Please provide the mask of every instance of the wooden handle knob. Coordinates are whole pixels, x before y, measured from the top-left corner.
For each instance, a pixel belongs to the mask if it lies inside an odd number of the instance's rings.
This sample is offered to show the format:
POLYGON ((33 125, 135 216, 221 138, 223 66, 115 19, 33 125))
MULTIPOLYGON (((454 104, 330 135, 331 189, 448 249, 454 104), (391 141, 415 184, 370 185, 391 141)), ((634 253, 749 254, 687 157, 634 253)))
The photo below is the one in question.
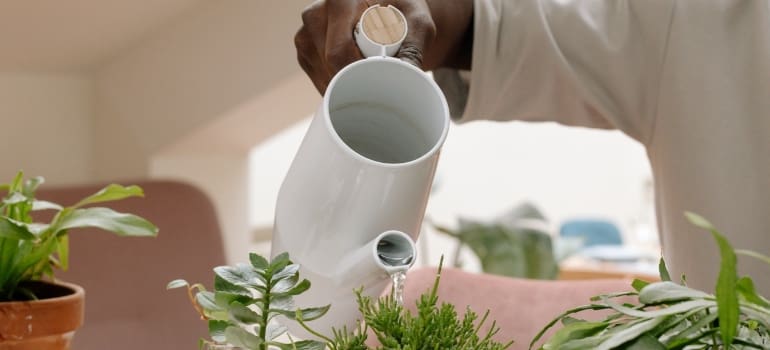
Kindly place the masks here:
POLYGON ((383 45, 391 45, 399 42, 404 37, 406 29, 406 25, 403 20, 403 17, 392 7, 377 6, 364 13, 362 20, 362 28, 368 38, 377 43, 383 45))

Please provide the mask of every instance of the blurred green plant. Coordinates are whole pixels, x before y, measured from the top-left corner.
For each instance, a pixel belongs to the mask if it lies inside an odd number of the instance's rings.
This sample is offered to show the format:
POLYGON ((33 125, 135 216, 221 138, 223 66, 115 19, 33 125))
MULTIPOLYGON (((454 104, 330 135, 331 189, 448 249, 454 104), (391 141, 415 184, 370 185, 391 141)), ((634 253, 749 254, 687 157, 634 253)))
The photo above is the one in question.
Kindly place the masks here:
POLYGON ((546 331, 560 321, 563 325, 540 349, 548 350, 593 349, 601 350, 620 349, 672 349, 677 350, 700 349, 770 349, 770 302, 756 292, 751 277, 738 277, 736 268, 737 254, 760 259, 770 264, 770 258, 754 252, 733 249, 725 237, 709 222, 696 214, 686 213, 687 217, 693 224, 710 232, 720 249, 721 265, 714 295, 687 287, 683 281, 681 285, 672 282, 664 261, 660 262, 660 282, 650 283, 638 279, 632 283, 633 291, 602 295, 592 298, 591 304, 568 310, 546 325, 530 344, 530 350, 546 331), (574 318, 570 315, 587 310, 605 310, 613 312, 600 321, 588 321, 574 318), (638 305, 619 302, 616 298, 634 296, 638 299, 638 305))
POLYGON ((558 262, 577 251, 581 246, 579 241, 568 241, 560 242, 561 249, 555 247, 552 238, 542 227, 546 226, 548 220, 533 204, 523 203, 502 216, 491 222, 485 222, 460 219, 458 229, 452 229, 436 224, 432 225, 436 230, 457 239, 458 245, 454 259, 456 267, 460 267, 459 256, 460 249, 466 245, 479 258, 483 272, 511 277, 538 279, 555 279, 558 274, 558 262))
POLYGON ((41 176, 25 180, 21 171, 9 184, 0 184, 0 192, 6 192, 0 203, 0 301, 25 300, 37 299, 33 292, 24 287, 23 282, 33 280, 40 280, 45 275, 53 277, 55 267, 66 271, 69 264, 69 247, 68 232, 72 229, 91 227, 106 230, 122 236, 157 236, 158 229, 150 222, 136 215, 117 212, 111 209, 102 207, 85 207, 93 204, 119 200, 131 197, 141 197, 145 194, 139 186, 124 186, 112 184, 68 207, 35 198, 36 190, 45 181, 41 176), (52 209, 56 213, 49 223, 34 222, 33 213, 52 209))

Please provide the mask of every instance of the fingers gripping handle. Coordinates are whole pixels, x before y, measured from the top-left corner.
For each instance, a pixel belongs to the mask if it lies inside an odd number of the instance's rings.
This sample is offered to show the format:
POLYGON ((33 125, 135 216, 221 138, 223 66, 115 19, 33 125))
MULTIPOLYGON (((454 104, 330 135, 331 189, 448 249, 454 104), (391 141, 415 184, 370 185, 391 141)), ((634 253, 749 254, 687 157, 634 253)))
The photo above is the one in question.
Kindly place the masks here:
POLYGON ((402 12, 390 4, 386 7, 378 5, 374 5, 365 10, 354 31, 355 40, 364 57, 381 56, 395 56, 406 36, 408 29, 406 19, 402 12))

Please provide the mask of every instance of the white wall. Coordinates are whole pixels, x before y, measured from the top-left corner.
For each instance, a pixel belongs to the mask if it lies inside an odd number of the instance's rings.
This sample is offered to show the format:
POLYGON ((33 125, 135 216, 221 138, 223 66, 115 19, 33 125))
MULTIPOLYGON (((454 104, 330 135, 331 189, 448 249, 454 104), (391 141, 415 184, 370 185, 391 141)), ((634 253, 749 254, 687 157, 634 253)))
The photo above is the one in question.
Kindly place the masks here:
POLYGON ((93 94, 92 85, 89 79, 76 75, 67 75, 19 73, 5 73, 0 75, 0 148, 0 183, 6 183, 22 168, 28 176, 44 176, 49 184, 66 184, 87 182, 92 177, 92 110, 93 94))

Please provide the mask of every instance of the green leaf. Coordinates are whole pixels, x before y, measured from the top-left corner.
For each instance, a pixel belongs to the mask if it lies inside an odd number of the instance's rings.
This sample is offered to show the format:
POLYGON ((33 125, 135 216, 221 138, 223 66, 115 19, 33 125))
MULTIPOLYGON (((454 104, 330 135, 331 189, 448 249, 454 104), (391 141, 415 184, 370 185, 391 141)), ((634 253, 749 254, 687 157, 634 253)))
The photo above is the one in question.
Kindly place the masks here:
MULTIPOLYGON (((718 308, 720 331, 724 347, 729 348, 737 332, 740 311, 736 289, 737 287, 737 259, 734 251, 732 247, 723 235, 722 235, 704 219, 706 225, 701 227, 708 227, 720 250, 721 259, 720 270, 716 287, 716 293, 718 308)), ((690 218, 695 223, 700 219, 696 218, 690 218)))
POLYGON ((638 279, 634 279, 634 280, 632 283, 632 287, 638 292, 642 290, 645 287, 650 284, 649 282, 642 280, 638 279))
POLYGON ((235 320, 244 324, 261 324, 261 318, 259 314, 249 308, 238 301, 233 301, 229 306, 231 318, 235 320))
POLYGON ((671 278, 664 259, 662 257, 659 262, 659 271, 660 277, 662 281, 671 281, 671 278))
POLYGON ((269 323, 266 330, 265 337, 267 341, 271 341, 281 335, 288 331, 287 327, 277 322, 274 321, 269 323))
POLYGON ((601 310, 610 309, 610 306, 595 304, 585 305, 576 307, 568 310, 559 315, 553 319, 538 332, 533 339, 529 346, 530 350, 538 340, 540 340, 547 330, 554 326, 559 320, 576 313, 587 310, 601 310))
POLYGON ((256 350, 262 344, 262 340, 255 335, 250 333, 243 329, 238 327, 231 326, 226 328, 225 333, 225 337, 228 343, 235 346, 240 347, 247 349, 252 349, 256 350))
POLYGON ((291 264, 287 266, 286 266, 280 270, 272 276, 271 281, 274 283, 283 279, 297 275, 300 267, 298 264, 291 264))
POLYGON ((305 308, 296 310, 295 319, 298 315, 302 321, 311 321, 319 318, 325 315, 329 310, 331 305, 327 305, 321 307, 305 308))
POLYGON ((247 264, 240 263, 235 266, 221 266, 214 268, 215 274, 225 281, 236 286, 249 287, 262 287, 264 290, 264 285, 262 282, 262 278, 253 267, 247 264))
POLYGON ((212 314, 219 313, 226 311, 221 306, 216 303, 215 296, 213 292, 205 291, 199 291, 195 296, 196 301, 201 308, 208 314, 212 314))
POLYGON ((167 290, 190 286, 189 285, 189 284, 186 280, 182 279, 177 279, 169 282, 166 287, 167 290))
POLYGON ((628 345, 624 350, 666 350, 666 346, 657 339, 651 335, 645 334, 637 339, 637 340, 628 345))
POLYGON ((0 238, 8 238, 18 240, 33 240, 37 237, 32 233, 30 232, 26 226, 14 220, 10 219, 6 217, 0 217, 0 238))
POLYGON ((250 253, 249 255, 249 259, 253 267, 260 270, 265 270, 268 268, 269 264, 267 260, 263 257, 262 256, 255 253, 250 253))
POLYGON ((131 197, 143 197, 144 195, 143 190, 139 187, 134 185, 126 187, 116 184, 110 184, 97 192, 83 199, 72 207, 77 208, 90 204, 119 200, 131 197))
POLYGON ((322 350, 326 349, 326 344, 322 342, 313 340, 304 340, 296 342, 293 345, 295 346, 297 350, 322 350))
POLYGON ((212 340, 217 343, 222 343, 226 342, 226 338, 225 333, 226 329, 231 325, 229 322, 221 320, 208 320, 208 326, 209 334, 212 340))
POLYGON ((759 260, 764 262, 768 264, 770 264, 770 257, 767 256, 753 251, 740 249, 736 249, 735 252, 737 254, 751 257, 759 260))
POLYGON ((598 333, 608 327, 609 323, 607 322, 572 322, 559 329, 549 341, 542 346, 543 350, 557 350, 565 343, 571 340, 589 337, 598 333))
POLYGON ((292 263, 287 252, 285 252, 280 254, 273 258, 271 262, 270 261, 269 270, 270 270, 274 273, 281 270, 286 266, 292 263))
POLYGON ((639 294, 639 301, 644 304, 651 305, 690 299, 698 299, 711 298, 713 296, 703 292, 671 282, 656 282, 648 285, 641 290, 639 294))
POLYGON ((60 268, 64 271, 68 271, 69 261, 69 243, 68 234, 61 234, 56 237, 57 241, 57 255, 59 260, 60 268))
MULTIPOLYGON (((290 295, 295 296, 300 294, 306 291, 310 288, 311 284, 310 280, 305 279, 300 282, 291 288, 284 292, 276 290, 275 289, 275 294, 278 295, 290 295)), ((280 282, 287 281, 285 280, 284 280, 280 282)))
POLYGON ((34 198, 34 195, 37 190, 39 186, 45 182, 44 178, 39 176, 38 176, 25 180, 22 190, 23 194, 29 198, 34 198))
POLYGON ((22 203, 28 200, 28 198, 21 193, 19 192, 12 192, 9 197, 3 199, 3 204, 8 205, 12 205, 20 203, 22 203))
MULTIPOLYGON (((227 293, 231 294, 244 296, 251 297, 251 292, 244 286, 234 284, 227 281, 218 275, 215 275, 214 282, 214 289, 218 292, 227 293)), ((261 291, 264 289, 258 289, 261 291)))
POLYGON ((34 200, 33 203, 32 210, 34 211, 51 210, 55 210, 59 211, 63 209, 62 206, 52 202, 41 200, 34 200))
POLYGON ((215 302, 224 308, 228 307, 231 303, 236 302, 240 303, 244 305, 248 305, 252 301, 252 297, 249 295, 220 291, 215 291, 214 294, 215 302))
POLYGON ((86 208, 73 210, 63 218, 57 229, 57 231, 75 228, 84 228, 89 227, 98 228, 115 233, 121 236, 156 236, 158 232, 158 228, 150 222, 138 216, 131 214, 119 213, 107 208, 86 208))
POLYGON ((653 329, 658 325, 667 319, 667 317, 656 317, 632 324, 630 327, 621 330, 613 334, 606 340, 599 345, 595 350, 610 350, 625 343, 642 336, 644 333, 653 329))
POLYGON ((741 277, 737 282, 737 289, 740 295, 747 301, 766 308, 770 308, 770 302, 761 296, 756 292, 755 287, 753 282, 750 278, 746 277, 741 277))
POLYGON ((617 311, 629 316, 648 319, 657 318, 661 316, 667 316, 684 312, 687 312, 698 309, 704 309, 708 307, 712 307, 716 305, 715 302, 708 300, 694 300, 677 303, 667 307, 653 310, 651 311, 643 311, 619 305, 605 299, 605 303, 617 311))

